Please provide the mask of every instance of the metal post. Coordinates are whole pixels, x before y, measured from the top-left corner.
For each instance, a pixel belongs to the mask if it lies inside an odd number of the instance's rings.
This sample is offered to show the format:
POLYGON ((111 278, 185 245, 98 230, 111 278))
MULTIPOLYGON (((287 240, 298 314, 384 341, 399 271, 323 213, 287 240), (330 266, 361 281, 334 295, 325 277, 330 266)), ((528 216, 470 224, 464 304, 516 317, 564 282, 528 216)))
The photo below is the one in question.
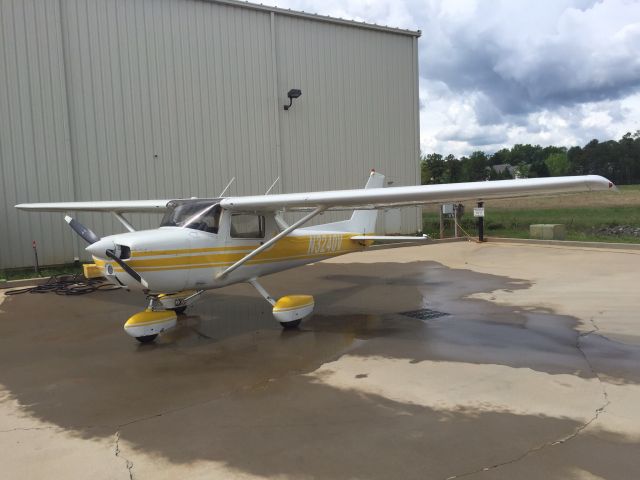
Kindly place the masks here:
POLYGON ((34 239, 32 242, 32 246, 34 253, 35 263, 34 268, 36 275, 40 276, 39 267, 39 263, 38 258, 36 241, 34 239))
POLYGON ((460 237, 458 219, 459 221, 458 214, 459 216, 458 204, 453 204, 453 208, 454 228, 454 234, 455 238, 456 238, 460 237))
POLYGON ((444 228, 443 209, 443 205, 440 205, 439 214, 439 227, 440 239, 444 239, 444 228))
MULTIPOLYGON (((478 239, 480 242, 484 242, 484 216, 479 216, 478 219, 478 239)), ((482 202, 478 202, 477 204, 478 208, 483 208, 484 203, 482 202)))

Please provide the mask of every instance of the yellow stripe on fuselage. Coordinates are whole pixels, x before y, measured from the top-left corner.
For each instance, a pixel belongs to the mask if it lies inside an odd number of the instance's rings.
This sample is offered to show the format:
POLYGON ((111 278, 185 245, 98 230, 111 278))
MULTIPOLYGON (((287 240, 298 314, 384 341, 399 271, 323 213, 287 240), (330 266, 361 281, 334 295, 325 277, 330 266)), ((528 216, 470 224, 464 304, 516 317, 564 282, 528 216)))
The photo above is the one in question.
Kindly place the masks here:
MULTIPOLYGON (((234 246, 205 249, 201 248, 193 249, 165 250, 138 252, 132 252, 132 259, 127 261, 128 265, 140 272, 170 270, 204 268, 223 267, 232 265, 260 245, 256 244, 249 246, 234 246), (141 256, 148 257, 159 257, 161 258, 136 259, 141 256), (196 255, 199 253, 207 253, 203 255, 196 255)), ((295 237, 289 237, 281 240, 268 250, 258 255, 245 264, 250 265, 293 260, 309 259, 309 260, 335 256, 363 250, 365 247, 359 243, 349 240, 353 233, 343 235, 329 234, 325 236, 336 238, 333 245, 337 249, 330 251, 316 251, 310 252, 310 243, 315 236, 295 237)), ((95 264, 104 269, 106 261, 95 259, 95 264)), ((114 264, 115 271, 122 272, 121 268, 114 264)), ((316 238, 324 236, 319 234, 316 238)))
POLYGON ((220 247, 206 248, 184 249, 165 250, 149 251, 133 251, 131 255, 133 257, 146 257, 151 256, 174 255, 179 255, 201 253, 209 253, 239 250, 243 250, 250 251, 256 248, 255 246, 243 246, 239 245, 237 246, 220 247))

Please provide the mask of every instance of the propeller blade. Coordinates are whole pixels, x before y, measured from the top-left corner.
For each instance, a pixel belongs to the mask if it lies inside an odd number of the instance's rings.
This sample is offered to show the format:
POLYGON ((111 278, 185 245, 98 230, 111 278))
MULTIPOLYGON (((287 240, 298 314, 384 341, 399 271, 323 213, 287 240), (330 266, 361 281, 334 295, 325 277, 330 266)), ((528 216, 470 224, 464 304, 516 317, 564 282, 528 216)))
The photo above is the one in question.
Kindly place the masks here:
POLYGON ((65 220, 74 231, 88 243, 91 244, 98 242, 101 239, 94 232, 87 227, 83 225, 73 218, 69 216, 65 216, 65 220))
POLYGON ((140 276, 138 272, 137 272, 125 262, 117 256, 113 250, 107 249, 105 252, 106 256, 110 258, 116 262, 124 271, 137 281, 142 284, 145 288, 149 287, 148 283, 140 276))

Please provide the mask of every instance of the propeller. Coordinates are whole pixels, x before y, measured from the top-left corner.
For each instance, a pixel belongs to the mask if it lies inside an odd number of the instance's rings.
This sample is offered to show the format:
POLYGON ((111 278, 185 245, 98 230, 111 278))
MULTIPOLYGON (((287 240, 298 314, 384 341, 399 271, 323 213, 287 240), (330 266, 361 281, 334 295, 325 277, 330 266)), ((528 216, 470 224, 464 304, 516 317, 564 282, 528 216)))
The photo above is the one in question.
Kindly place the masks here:
POLYGON ((142 284, 145 288, 149 287, 148 283, 142 278, 138 272, 137 272, 125 262, 117 256, 113 249, 106 249, 105 252, 106 256, 114 261, 128 274, 137 281, 142 284))
POLYGON ((89 244, 93 244, 99 241, 101 239, 94 232, 73 218, 67 215, 65 216, 65 220, 74 231, 89 244))
POLYGON ((105 248, 106 245, 114 246, 113 242, 106 239, 101 241, 101 239, 91 230, 70 216, 65 216, 65 220, 74 231, 90 245, 87 249, 89 252, 101 258, 103 251, 106 256, 114 261, 128 274, 137 281, 142 284, 145 288, 149 288, 148 283, 131 267, 120 258, 113 249, 105 248))

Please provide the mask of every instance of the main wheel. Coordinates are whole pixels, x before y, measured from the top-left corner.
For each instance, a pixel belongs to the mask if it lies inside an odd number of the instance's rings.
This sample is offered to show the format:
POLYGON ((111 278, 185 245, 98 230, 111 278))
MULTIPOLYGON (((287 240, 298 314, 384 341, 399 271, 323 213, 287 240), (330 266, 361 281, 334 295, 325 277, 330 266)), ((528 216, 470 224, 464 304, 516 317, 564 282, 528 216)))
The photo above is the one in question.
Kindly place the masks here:
POLYGON ((296 320, 288 322, 280 322, 281 326, 286 330, 288 330, 298 328, 301 322, 301 318, 296 320))
POLYGON ((155 334, 151 334, 153 335, 147 335, 143 336, 135 337, 140 343, 145 344, 153 342, 157 337, 159 335, 155 334))
POLYGON ((177 315, 181 315, 184 314, 187 308, 186 304, 185 306, 177 307, 170 310, 174 311, 177 315))

